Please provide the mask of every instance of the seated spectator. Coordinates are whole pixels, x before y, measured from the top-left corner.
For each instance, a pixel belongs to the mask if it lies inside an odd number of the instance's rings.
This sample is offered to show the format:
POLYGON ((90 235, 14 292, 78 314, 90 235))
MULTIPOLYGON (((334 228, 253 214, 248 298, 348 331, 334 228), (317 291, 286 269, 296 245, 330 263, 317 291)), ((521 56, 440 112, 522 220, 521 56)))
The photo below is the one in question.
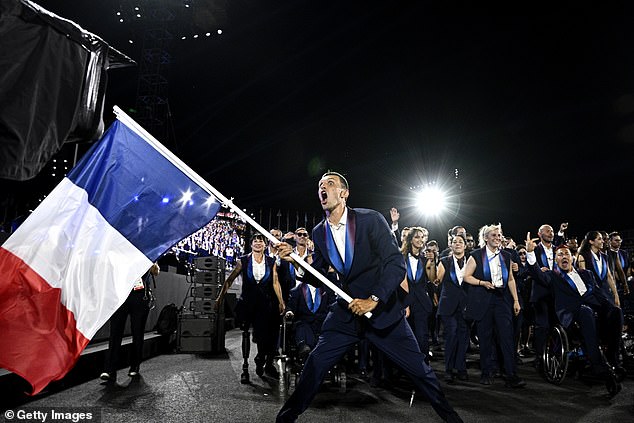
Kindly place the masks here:
POLYGON ((299 356, 302 361, 305 359, 316 344, 321 332, 321 327, 328 312, 329 306, 332 301, 331 291, 323 287, 315 287, 306 283, 301 282, 291 290, 287 301, 285 317, 294 319, 295 335, 295 341, 298 348, 299 356))

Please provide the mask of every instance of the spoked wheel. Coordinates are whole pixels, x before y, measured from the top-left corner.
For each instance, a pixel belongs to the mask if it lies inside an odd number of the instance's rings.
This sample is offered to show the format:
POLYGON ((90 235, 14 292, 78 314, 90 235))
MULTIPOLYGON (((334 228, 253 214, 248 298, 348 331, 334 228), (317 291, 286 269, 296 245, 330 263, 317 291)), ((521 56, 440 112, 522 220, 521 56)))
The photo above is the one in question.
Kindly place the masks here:
POLYGON ((340 393, 344 393, 346 392, 347 378, 345 371, 341 371, 339 375, 339 391, 340 393))
POLYGON ((565 378, 569 363, 569 355, 568 357, 569 347, 568 338, 566 332, 559 324, 553 327, 548 336, 543 353, 544 375, 547 381, 558 385, 562 383, 565 378))

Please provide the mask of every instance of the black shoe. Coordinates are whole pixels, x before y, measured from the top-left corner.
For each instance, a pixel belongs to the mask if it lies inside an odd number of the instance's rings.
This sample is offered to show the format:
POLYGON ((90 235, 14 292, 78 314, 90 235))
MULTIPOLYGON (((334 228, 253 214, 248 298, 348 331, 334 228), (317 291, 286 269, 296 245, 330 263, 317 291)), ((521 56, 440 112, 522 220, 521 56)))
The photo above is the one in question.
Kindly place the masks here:
POLYGON ((276 368, 273 364, 270 364, 265 366, 264 371, 266 374, 267 375, 274 378, 279 378, 279 373, 276 368))
POLYGON ((116 372, 104 372, 100 375, 100 379, 106 382, 113 383, 115 382, 117 377, 116 372))
POLYGON ((492 385, 493 383, 493 378, 487 375, 482 375, 480 379, 480 384, 483 385, 492 385))
POLYGON ((522 387, 526 385, 526 382, 521 378, 516 375, 507 378, 505 385, 506 387, 513 388, 517 388, 522 387))
POLYGON ((140 374, 139 370, 139 366, 132 366, 134 367, 130 367, 128 374, 129 377, 138 377, 140 374))
POLYGON ((359 377, 362 379, 367 380, 368 378, 368 374, 366 370, 364 369, 363 369, 359 371, 359 377))
POLYGON ((249 374, 247 371, 244 371, 241 375, 241 384, 248 384, 250 383, 250 379, 249 374))
POLYGON ((456 412, 452 412, 454 413, 449 414, 445 419, 446 422, 451 423, 464 423, 464 422, 456 412))
POLYGON ((458 372, 457 377, 458 380, 463 381, 468 381, 469 379, 468 373, 466 372, 458 372))
POLYGON ((451 373, 446 373, 444 377, 444 381, 449 384, 454 384, 455 382, 455 376, 451 373))

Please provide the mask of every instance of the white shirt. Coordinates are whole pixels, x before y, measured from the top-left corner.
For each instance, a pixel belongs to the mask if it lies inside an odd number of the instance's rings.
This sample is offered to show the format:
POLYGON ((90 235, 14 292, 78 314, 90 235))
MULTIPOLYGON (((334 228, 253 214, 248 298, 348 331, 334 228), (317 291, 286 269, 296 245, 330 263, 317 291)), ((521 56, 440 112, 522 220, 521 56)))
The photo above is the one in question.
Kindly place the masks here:
POLYGON ((415 257, 410 254, 408 254, 408 256, 410 267, 412 271, 412 275, 415 279, 417 273, 417 269, 419 261, 417 257, 415 257))
MULTIPOLYGON (((305 270, 300 266, 299 266, 295 268, 296 275, 298 279, 302 279, 305 273, 305 270)), ((297 249, 298 248, 294 248, 294 252, 301 257, 301 258, 305 260, 308 255, 308 249, 305 250, 304 254, 300 254, 297 249)))
POLYGON ((264 257, 262 261, 260 264, 252 256, 251 258, 254 278, 258 283, 262 280, 265 274, 266 268, 266 261, 264 257))
POLYGON ((349 209, 345 208, 341 218, 337 224, 333 224, 326 220, 330 227, 334 240, 335 244, 343 262, 345 262, 345 258, 346 248, 345 244, 346 230, 347 218, 348 210, 349 209))
MULTIPOLYGON (((452 255, 454 263, 454 267, 456 275, 457 278, 460 286, 462 285, 463 281, 464 273, 466 266, 465 267, 464 263, 462 268, 459 267, 458 260, 455 256, 452 255)), ((462 258, 466 261, 466 256, 462 258)))
POLYGON ((575 284, 580 295, 584 295, 587 290, 587 288, 585 284, 579 274, 574 269, 566 274, 572 279, 575 284))
POLYGON ((495 287, 503 287, 503 281, 501 265, 501 261, 500 251, 493 252, 487 247, 485 247, 487 252, 487 257, 489 264, 492 282, 495 287))
POLYGON ((596 254, 592 251, 591 252, 594 259, 597 264, 598 273, 600 274, 602 273, 603 265, 603 261, 601 256, 596 254))
POLYGON ((315 287, 309 284, 307 284, 308 288, 310 291, 311 296, 313 301, 313 305, 315 303, 316 289, 315 287))
POLYGON ((554 258, 554 253, 552 247, 551 248, 547 248, 544 244, 541 244, 547 258, 548 264, 549 269, 553 270, 554 258))

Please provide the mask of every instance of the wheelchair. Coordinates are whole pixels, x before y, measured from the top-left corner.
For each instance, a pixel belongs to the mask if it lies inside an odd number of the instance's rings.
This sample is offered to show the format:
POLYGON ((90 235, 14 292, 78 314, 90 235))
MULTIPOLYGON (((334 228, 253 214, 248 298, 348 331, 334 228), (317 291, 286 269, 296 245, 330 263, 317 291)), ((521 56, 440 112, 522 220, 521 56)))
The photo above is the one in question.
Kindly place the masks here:
MULTIPOLYGON (((281 370, 280 375, 280 379, 283 384, 286 391, 290 391, 295 389, 303 368, 304 361, 300 356, 298 348, 295 341, 295 326, 291 319, 284 317, 280 326, 280 334, 281 354, 277 356, 278 362, 281 370)), ((345 393, 347 388, 347 377, 344 365, 336 364, 328 373, 324 382, 330 382, 334 386, 338 387, 339 393, 345 393)))
POLYGON ((634 311, 630 310, 624 310, 624 329, 621 341, 621 349, 620 353, 623 366, 629 375, 634 375, 634 311))
MULTIPOLYGON (((552 327, 547 337, 542 356, 544 368, 544 377, 549 383, 560 385, 564 380, 568 374, 575 374, 582 377, 584 371, 591 365, 582 344, 579 326, 575 322, 567 331, 562 325, 558 324, 552 327)), ((622 388, 621 382, 624 375, 617 375, 610 366, 605 380, 605 386, 611 398, 620 392, 622 388)))

